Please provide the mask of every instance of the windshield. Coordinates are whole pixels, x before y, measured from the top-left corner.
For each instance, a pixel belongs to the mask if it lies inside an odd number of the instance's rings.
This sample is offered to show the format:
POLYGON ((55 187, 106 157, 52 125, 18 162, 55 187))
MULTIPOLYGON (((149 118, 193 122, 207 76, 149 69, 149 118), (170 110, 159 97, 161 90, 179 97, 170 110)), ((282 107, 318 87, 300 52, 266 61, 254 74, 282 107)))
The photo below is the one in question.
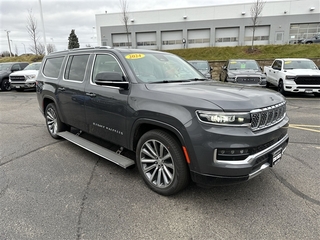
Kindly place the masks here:
POLYGON ((147 52, 139 53, 131 53, 125 52, 122 53, 138 80, 138 81, 146 83, 168 82, 187 81, 206 79, 203 75, 182 59, 175 55, 161 52, 157 53, 158 52, 146 53, 147 52))
POLYGON ((314 69, 312 70, 318 69, 318 68, 314 62, 310 60, 306 59, 307 60, 288 60, 284 62, 284 69, 314 69))
POLYGON ((245 69, 250 70, 248 69, 255 70, 259 70, 259 67, 256 61, 252 60, 233 60, 229 62, 229 67, 228 65, 229 70, 238 70, 245 69))
POLYGON ((10 71, 12 64, 0 64, 0 71, 10 71))
POLYGON ((41 63, 33 63, 29 65, 25 68, 23 69, 26 70, 39 70, 41 63))

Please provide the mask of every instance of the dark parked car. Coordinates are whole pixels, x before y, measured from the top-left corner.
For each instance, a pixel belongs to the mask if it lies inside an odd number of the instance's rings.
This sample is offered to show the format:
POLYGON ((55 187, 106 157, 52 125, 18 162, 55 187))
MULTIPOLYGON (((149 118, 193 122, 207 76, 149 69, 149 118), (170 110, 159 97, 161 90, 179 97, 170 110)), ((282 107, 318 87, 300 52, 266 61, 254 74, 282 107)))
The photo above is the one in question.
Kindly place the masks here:
POLYGON ((7 62, 5 63, 0 63, 0 86, 2 91, 7 91, 11 90, 11 87, 9 81, 9 75, 13 72, 22 70, 30 63, 24 62, 7 62))
POLYGON ((288 130, 289 120, 286 114, 286 100, 281 94, 267 89, 227 84, 207 79, 186 61, 173 54, 157 51, 137 49, 113 49, 102 47, 96 48, 74 49, 70 51, 55 52, 44 57, 37 78, 37 97, 40 109, 44 116, 48 131, 53 138, 62 137, 80 146, 125 168, 136 165, 145 183, 154 191, 163 195, 175 194, 187 186, 190 179, 200 185, 209 186, 234 183, 249 180, 279 162, 288 143, 288 130), (107 149, 101 140, 110 142, 114 144, 113 148, 107 149))
POLYGON ((304 39, 300 42, 303 44, 309 44, 316 43, 320 43, 320 34, 317 34, 313 36, 314 37, 304 39))
POLYGON ((262 69, 255 60, 247 59, 229 59, 222 67, 219 78, 220 81, 227 82, 243 84, 253 86, 266 86, 266 76, 263 72, 262 69))
POLYGON ((190 63, 198 70, 207 78, 212 79, 212 73, 211 75, 212 68, 209 63, 208 61, 204 60, 192 60, 188 61, 190 63))

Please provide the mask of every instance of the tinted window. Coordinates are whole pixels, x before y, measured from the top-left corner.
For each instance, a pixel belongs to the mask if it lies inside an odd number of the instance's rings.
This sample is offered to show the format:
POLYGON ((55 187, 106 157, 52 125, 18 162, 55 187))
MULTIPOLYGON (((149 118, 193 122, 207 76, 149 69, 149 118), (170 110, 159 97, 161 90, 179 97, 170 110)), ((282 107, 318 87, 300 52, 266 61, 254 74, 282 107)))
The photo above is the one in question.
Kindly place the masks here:
POLYGON ((45 65, 43 71, 44 75, 48 77, 54 78, 58 78, 60 69, 63 61, 64 57, 59 57, 55 58, 48 58, 45 63, 45 65))
POLYGON ((89 56, 89 54, 85 54, 87 55, 79 55, 69 56, 65 73, 64 78, 66 79, 78 81, 83 81, 85 73, 88 60, 89 56))
POLYGON ((96 75, 101 72, 117 72, 122 74, 121 68, 116 60, 113 56, 105 54, 106 55, 97 55, 95 60, 92 78, 93 83, 95 80, 96 75))

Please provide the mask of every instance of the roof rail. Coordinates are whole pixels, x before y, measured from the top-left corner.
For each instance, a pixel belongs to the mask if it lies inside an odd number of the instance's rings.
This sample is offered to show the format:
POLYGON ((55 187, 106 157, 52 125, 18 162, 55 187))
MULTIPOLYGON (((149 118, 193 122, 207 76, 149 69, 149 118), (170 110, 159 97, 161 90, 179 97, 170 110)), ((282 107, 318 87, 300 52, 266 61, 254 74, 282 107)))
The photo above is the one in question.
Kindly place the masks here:
POLYGON ((79 51, 81 51, 84 50, 82 51, 93 49, 110 49, 113 47, 107 46, 98 46, 94 47, 90 47, 80 48, 75 48, 66 50, 56 51, 48 54, 62 53, 65 52, 79 51))

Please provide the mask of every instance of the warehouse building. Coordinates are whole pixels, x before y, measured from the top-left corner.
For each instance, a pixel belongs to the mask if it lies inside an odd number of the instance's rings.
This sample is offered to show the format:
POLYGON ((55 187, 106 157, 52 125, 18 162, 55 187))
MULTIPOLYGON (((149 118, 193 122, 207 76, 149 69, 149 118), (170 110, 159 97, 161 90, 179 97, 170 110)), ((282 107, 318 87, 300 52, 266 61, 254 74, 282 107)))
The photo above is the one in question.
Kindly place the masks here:
MULTIPOLYGON (((128 35, 123 20, 123 13, 112 13, 96 14, 96 25, 98 46, 125 47, 147 49, 165 50, 187 48, 251 45, 253 36, 253 23, 251 17, 251 9, 254 3, 242 3, 240 4, 235 4, 197 7, 133 12, 128 12, 128 35)), ((320 0, 285 0, 283 1, 266 1, 261 14, 259 15, 258 24, 255 29, 254 40, 254 45, 281 44, 287 44, 296 43, 303 38, 308 38, 320 32, 320 0)))

